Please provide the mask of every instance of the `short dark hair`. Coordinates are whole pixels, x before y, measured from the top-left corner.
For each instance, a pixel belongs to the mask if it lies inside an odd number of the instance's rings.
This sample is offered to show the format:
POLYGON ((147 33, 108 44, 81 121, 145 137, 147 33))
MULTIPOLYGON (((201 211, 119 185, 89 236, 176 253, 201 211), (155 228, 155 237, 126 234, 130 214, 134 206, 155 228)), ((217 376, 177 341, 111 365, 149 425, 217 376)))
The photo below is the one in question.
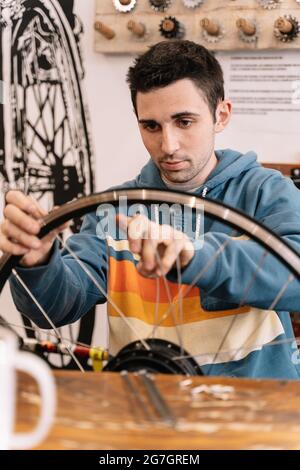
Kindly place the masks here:
POLYGON ((127 76, 127 83, 129 84, 133 106, 137 115, 136 98, 138 92, 147 92, 159 88, 164 87, 176 81, 187 78, 191 79, 202 92, 214 118, 217 106, 220 100, 224 100, 224 81, 222 69, 219 63, 212 53, 203 46, 187 40, 171 40, 160 42, 154 45, 146 52, 135 59, 134 65, 129 68, 127 76))

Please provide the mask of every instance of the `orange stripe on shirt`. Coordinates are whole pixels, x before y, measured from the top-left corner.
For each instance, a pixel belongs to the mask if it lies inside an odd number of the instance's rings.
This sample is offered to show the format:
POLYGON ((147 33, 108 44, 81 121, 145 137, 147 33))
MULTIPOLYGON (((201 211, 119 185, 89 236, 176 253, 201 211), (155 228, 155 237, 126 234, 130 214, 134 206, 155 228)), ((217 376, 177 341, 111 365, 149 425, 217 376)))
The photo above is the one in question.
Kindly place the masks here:
MULTIPOLYGON (((110 258, 109 289, 109 296, 126 316, 139 319, 148 324, 155 325, 169 309, 168 317, 163 321, 162 326, 173 326, 179 323, 188 323, 249 312, 249 307, 244 307, 236 309, 207 312, 202 308, 200 298, 200 289, 196 287, 191 288, 186 296, 185 294, 189 287, 188 285, 182 285, 183 292, 182 309, 181 313, 178 298, 179 286, 178 284, 167 281, 171 302, 174 306, 170 308, 169 297, 163 279, 159 277, 159 297, 157 292, 157 283, 156 279, 151 279, 141 276, 137 270, 133 262, 126 260, 118 261, 111 257, 110 258), (159 303, 158 308, 156 305, 158 297, 159 303)), ((109 315, 115 316, 119 316, 118 312, 109 304, 108 309, 109 315)))
MULTIPOLYGON (((138 294, 110 292, 110 298, 119 308, 126 317, 136 318, 148 324, 153 325, 160 324, 160 326, 173 327, 177 324, 185 324, 218 318, 228 316, 235 314, 240 314, 249 312, 250 308, 244 307, 239 309, 211 312, 206 311, 201 308, 199 296, 192 298, 187 298, 182 300, 182 313, 177 302, 171 308, 169 303, 161 303, 157 306, 152 302, 145 302, 138 294), (161 323, 161 319, 168 313, 165 319, 161 323)), ((119 316, 119 314, 108 302, 108 314, 112 316, 119 316)))
MULTIPOLYGON (((133 262, 126 260, 117 261, 112 257, 109 258, 109 290, 116 292, 129 292, 139 294, 144 301, 152 302, 156 302, 157 294, 157 283, 156 279, 150 279, 143 276, 138 272, 133 262)), ((163 278, 159 278, 159 285, 160 301, 164 303, 168 302, 169 300, 163 278)), ((175 283, 167 281, 169 292, 172 299, 174 299, 178 294, 179 286, 175 283)), ((199 296, 199 287, 194 287, 188 292, 187 297, 194 297, 199 296)), ((183 295, 189 288, 189 286, 183 284, 183 295)))

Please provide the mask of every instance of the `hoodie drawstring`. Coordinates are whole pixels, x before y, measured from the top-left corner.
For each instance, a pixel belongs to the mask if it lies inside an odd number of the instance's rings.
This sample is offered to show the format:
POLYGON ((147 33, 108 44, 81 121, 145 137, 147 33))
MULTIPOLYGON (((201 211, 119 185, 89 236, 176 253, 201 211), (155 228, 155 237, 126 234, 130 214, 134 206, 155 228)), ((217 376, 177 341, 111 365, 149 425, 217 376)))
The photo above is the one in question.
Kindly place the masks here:
MULTIPOLYGON (((201 222, 201 215, 199 212, 196 216, 196 220, 195 235, 195 240, 198 240, 200 236, 201 222)), ((205 198, 208 191, 208 187, 206 186, 205 186, 202 191, 201 195, 204 199, 205 198)))
POLYGON ((202 196, 204 198, 205 198, 208 191, 208 187, 206 186, 205 186, 202 191, 201 197, 202 196))

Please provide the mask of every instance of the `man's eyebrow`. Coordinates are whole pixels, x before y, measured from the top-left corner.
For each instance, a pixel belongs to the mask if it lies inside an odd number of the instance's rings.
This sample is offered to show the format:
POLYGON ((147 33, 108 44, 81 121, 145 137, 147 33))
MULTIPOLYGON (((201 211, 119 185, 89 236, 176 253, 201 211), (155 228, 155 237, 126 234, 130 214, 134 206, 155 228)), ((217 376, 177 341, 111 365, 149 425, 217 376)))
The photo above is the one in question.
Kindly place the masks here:
POLYGON ((194 112, 188 111, 184 111, 182 112, 176 113, 171 116, 172 119, 176 119, 187 116, 198 116, 199 118, 200 114, 194 112))
POLYGON ((146 123, 155 123, 157 122, 153 119, 140 119, 137 121, 141 124, 146 123))
MULTIPOLYGON (((184 111, 182 112, 176 113, 172 115, 171 116, 172 119, 176 119, 189 116, 195 116, 199 117, 201 115, 199 114, 194 112, 188 111, 184 111)), ((139 119, 138 121, 140 124, 147 123, 158 123, 153 119, 139 119)))

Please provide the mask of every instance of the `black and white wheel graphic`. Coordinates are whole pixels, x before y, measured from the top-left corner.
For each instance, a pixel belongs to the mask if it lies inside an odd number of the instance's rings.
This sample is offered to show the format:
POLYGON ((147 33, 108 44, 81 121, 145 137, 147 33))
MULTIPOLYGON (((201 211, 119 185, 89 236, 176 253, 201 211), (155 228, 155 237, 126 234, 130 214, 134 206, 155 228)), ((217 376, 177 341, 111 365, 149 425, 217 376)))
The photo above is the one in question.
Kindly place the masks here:
MULTIPOLYGON (((89 132, 89 117, 83 90, 84 71, 80 46, 80 41, 83 28, 79 19, 73 13, 73 0, 0 0, 0 48, 3 52, 0 79, 5 85, 5 105, 0 107, 0 124, 4 130, 0 134, 0 173, 4 192, 10 188, 19 188, 37 199, 46 209, 92 193, 94 189, 92 161, 93 157, 91 139, 89 132)), ((94 322, 92 314, 80 321, 79 330, 70 327, 70 335, 78 341, 89 342, 92 337, 94 322)), ((71 228, 72 232, 80 230, 81 220, 74 217, 71 228)), ((30 322, 23 317, 27 329, 31 326, 30 322)), ((31 334, 29 328, 27 334, 31 334)))

